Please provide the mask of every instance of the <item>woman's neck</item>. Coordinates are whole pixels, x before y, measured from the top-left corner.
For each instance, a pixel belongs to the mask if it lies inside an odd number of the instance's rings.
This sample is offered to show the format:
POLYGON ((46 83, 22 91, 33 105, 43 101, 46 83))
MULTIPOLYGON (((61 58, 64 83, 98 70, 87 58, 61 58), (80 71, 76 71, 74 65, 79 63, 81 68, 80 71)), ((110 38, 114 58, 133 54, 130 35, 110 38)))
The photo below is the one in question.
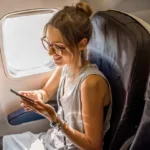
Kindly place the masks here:
MULTIPOLYGON (((77 67, 76 70, 77 75, 78 74, 82 68, 88 65, 89 63, 89 61, 85 59, 81 62, 83 62, 81 67, 77 67)), ((72 70, 74 71, 73 66, 74 65, 67 65, 67 66, 72 73, 71 69, 72 70)))

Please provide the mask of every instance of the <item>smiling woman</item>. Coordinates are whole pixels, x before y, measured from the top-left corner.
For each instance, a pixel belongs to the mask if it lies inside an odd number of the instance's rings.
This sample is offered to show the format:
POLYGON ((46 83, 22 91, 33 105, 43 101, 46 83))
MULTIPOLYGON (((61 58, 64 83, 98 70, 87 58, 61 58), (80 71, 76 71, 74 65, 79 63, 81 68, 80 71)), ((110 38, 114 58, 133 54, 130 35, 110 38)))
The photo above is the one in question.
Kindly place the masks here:
POLYGON ((102 149, 103 139, 110 126, 111 106, 111 91, 109 83, 105 77, 98 69, 96 65, 90 63, 85 57, 84 52, 91 37, 92 33, 92 25, 89 17, 92 15, 92 11, 89 5, 84 2, 80 2, 73 6, 66 6, 55 14, 45 26, 44 35, 42 42, 45 49, 48 50, 49 54, 53 59, 56 65, 58 66, 43 88, 37 91, 20 91, 21 94, 34 100, 33 104, 21 98, 21 106, 28 111, 32 110, 48 119, 51 127, 46 133, 34 134, 30 132, 26 132, 22 134, 10 135, 4 136, 3 141, 3 146, 4 150, 36 150, 39 148, 45 150, 45 149, 52 150, 63 150, 61 149, 76 150, 82 149, 97 150, 102 149), (51 99, 57 91, 58 112, 56 113, 53 107, 45 103, 51 99))

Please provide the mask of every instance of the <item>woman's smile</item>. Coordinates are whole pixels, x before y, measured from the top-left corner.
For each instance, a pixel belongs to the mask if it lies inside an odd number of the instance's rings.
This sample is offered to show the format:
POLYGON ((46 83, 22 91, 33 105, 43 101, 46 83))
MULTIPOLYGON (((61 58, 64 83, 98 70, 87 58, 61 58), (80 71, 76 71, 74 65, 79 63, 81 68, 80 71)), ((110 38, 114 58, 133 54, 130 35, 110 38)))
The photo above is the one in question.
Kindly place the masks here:
POLYGON ((59 61, 62 57, 63 56, 53 56, 54 61, 59 61))

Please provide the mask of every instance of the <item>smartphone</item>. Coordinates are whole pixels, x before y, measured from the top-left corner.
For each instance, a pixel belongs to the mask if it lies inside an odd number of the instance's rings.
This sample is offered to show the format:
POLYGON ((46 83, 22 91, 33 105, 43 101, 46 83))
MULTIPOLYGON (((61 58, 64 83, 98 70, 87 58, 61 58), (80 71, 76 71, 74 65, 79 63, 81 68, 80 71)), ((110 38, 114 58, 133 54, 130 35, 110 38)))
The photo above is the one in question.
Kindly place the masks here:
POLYGON ((20 94, 12 89, 10 89, 10 91, 24 100, 33 104, 34 104, 34 100, 31 99, 25 96, 20 94))

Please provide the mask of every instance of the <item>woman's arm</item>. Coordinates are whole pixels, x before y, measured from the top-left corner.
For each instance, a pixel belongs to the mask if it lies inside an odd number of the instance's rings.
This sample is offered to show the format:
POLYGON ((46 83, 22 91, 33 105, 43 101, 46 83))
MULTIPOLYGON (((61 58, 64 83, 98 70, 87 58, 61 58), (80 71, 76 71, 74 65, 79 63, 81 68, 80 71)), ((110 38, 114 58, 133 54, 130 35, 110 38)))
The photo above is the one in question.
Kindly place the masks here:
POLYGON ((62 127, 61 130, 67 138, 71 140, 73 144, 77 146, 79 149, 86 150, 99 150, 102 148, 103 138, 103 121, 104 105, 109 104, 110 102, 110 93, 107 82, 101 77, 96 75, 90 75, 85 79, 81 85, 81 95, 82 111, 82 115, 85 131, 85 133, 82 133, 70 127, 66 124, 58 117, 57 118, 55 110, 51 107, 51 106, 40 101, 35 101, 35 105, 28 102, 22 102, 28 105, 31 109, 40 114, 44 116, 50 121, 56 121, 57 124, 61 123, 62 127))
MULTIPOLYGON (((84 125, 85 130, 85 134, 81 133, 74 129, 73 129, 66 124, 63 126, 62 130, 67 137, 79 148, 85 150, 100 150, 102 146, 103 140, 103 125, 104 105, 104 101, 106 97, 110 97, 110 93, 107 82, 101 77, 96 75, 90 75, 85 79, 81 85, 81 94, 82 110, 82 114, 84 125)), ((58 119, 57 123, 62 121, 58 119)), ((110 100, 108 99, 106 100, 110 102, 110 100)))
POLYGON ((41 95, 41 98, 45 104, 47 102, 56 94, 59 84, 62 70, 62 67, 57 67, 55 71, 54 71, 49 79, 42 89, 36 91, 41 95))

